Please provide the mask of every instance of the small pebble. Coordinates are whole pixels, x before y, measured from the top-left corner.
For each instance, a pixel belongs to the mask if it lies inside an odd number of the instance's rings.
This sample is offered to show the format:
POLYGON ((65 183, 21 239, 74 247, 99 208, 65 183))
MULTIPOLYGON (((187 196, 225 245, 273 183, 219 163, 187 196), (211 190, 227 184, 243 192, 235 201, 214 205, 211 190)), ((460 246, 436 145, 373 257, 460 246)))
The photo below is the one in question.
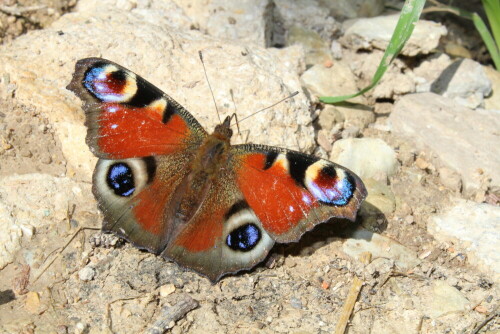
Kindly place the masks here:
POLYGON ((78 274, 81 281, 88 281, 93 280, 96 274, 95 269, 91 267, 85 267, 80 270, 78 274))
POLYGON ((61 325, 56 328, 56 333, 59 334, 66 334, 68 333, 68 329, 67 326, 63 325, 61 325))
POLYGON ((356 138, 360 133, 360 128, 356 126, 349 126, 342 131, 342 138, 346 139, 347 138, 356 138))
POLYGON ((484 313, 482 314, 488 313, 488 309, 484 306, 483 305, 480 305, 476 306, 474 310, 479 313, 484 313))
POLYGON ((419 169, 424 170, 429 168, 430 166, 429 162, 420 157, 419 157, 415 160, 415 164, 419 169))
POLYGON ((85 331, 87 326, 83 323, 80 322, 75 325, 75 334, 83 334, 85 331))
POLYGON ((165 297, 173 293, 176 289, 174 285, 172 284, 167 284, 160 287, 159 292, 161 297, 165 297))
POLYGON ((42 152, 40 160, 43 164, 50 164, 52 161, 52 159, 49 154, 43 154, 42 152))
POLYGON ((301 300, 295 297, 293 297, 290 299, 290 303, 292 307, 298 309, 302 309, 303 305, 302 307, 302 302, 300 301, 301 300))
POLYGON ((415 222, 414 217, 413 215, 407 215, 404 219, 405 224, 410 225, 414 223, 415 222))
POLYGON ((38 313, 38 312, 40 305, 40 297, 38 293, 36 292, 31 291, 27 293, 25 305, 26 310, 31 313, 38 313))
POLYGON ((21 148, 20 153, 20 154, 22 157, 26 157, 28 158, 32 156, 32 152, 29 149, 25 148, 21 148))

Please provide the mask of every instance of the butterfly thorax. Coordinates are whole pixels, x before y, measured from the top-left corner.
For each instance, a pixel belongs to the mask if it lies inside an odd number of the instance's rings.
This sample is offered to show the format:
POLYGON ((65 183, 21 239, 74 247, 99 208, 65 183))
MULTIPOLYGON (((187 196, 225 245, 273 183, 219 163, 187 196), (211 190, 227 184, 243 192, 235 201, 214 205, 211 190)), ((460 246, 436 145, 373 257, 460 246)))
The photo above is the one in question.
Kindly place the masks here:
POLYGON ((200 207, 207 196, 211 187, 217 179, 223 175, 228 166, 230 143, 230 139, 232 135, 232 131, 229 126, 229 120, 227 117, 224 122, 216 127, 213 133, 205 138, 199 148, 191 165, 191 171, 186 177, 177 192, 180 196, 177 208, 174 210, 176 218, 176 225, 186 223, 190 220, 200 207))

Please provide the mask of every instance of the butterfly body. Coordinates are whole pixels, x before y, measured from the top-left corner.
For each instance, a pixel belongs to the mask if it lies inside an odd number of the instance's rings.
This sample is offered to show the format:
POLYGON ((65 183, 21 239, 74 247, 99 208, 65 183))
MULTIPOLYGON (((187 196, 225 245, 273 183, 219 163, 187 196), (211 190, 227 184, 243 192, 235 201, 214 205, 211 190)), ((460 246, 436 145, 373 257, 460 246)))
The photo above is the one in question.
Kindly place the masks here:
POLYGON ((93 191, 105 218, 102 230, 114 232, 139 247, 172 260, 215 281, 224 275, 252 267, 263 260, 275 242, 296 242, 304 232, 333 217, 355 220, 356 212, 367 194, 362 181, 351 171, 334 163, 298 152, 264 145, 231 145, 231 118, 227 117, 211 134, 207 133, 190 113, 170 97, 145 80, 117 64, 100 58, 88 58, 78 61, 69 89, 82 99, 88 128, 87 142, 92 151, 99 159, 93 177, 93 191))

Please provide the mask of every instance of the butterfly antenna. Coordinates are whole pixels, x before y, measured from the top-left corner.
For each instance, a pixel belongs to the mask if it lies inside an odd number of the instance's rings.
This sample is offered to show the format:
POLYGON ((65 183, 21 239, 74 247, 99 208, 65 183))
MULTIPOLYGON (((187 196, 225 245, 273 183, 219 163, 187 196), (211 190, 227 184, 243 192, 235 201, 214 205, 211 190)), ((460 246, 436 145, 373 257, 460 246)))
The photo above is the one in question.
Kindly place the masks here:
POLYGON ((199 57, 202 64, 205 76, 212 96, 215 107, 219 120, 220 123, 222 123, 218 108, 216 103, 212 88, 211 87, 208 77, 204 62, 202 54, 202 51, 199 51, 199 57))
POLYGON ((239 124, 239 123, 236 111, 237 110, 236 105, 234 100, 234 96, 233 91, 234 90, 230 89, 230 93, 231 97, 234 107, 235 111, 231 117, 233 118, 233 116, 234 116, 238 132, 239 135, 241 135, 239 124))
POLYGON ((296 91, 295 92, 284 98, 273 104, 269 106, 259 110, 245 117, 238 122, 240 123, 256 114, 268 109, 269 109, 277 105, 282 102, 295 96, 300 92, 296 91))

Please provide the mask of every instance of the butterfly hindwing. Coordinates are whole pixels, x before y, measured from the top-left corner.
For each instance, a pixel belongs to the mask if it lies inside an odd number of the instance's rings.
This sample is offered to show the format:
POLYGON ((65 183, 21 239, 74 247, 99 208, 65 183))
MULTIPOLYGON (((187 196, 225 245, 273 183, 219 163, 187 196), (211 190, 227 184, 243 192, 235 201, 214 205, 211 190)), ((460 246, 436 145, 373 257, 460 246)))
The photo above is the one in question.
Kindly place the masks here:
POLYGON ((137 247, 148 250, 156 254, 160 253, 166 246, 173 226, 172 215, 173 206, 176 201, 176 191, 181 185, 190 171, 187 167, 192 156, 180 153, 173 153, 168 156, 163 156, 127 159, 115 160, 99 159, 94 172, 93 181, 93 192, 104 215, 103 230, 113 232, 133 243, 137 247))
POLYGON ((267 233, 252 209, 245 200, 236 185, 234 177, 228 172, 212 181, 200 207, 192 218, 174 237, 162 254, 166 258, 171 259, 182 266, 190 268, 207 277, 214 282, 224 275, 253 267, 264 259, 274 244, 274 240, 267 233))
POLYGON ((298 152, 269 146, 246 144, 232 147, 237 184, 244 197, 261 222, 263 227, 274 240, 281 243, 297 241, 304 232, 309 230, 319 223, 324 222, 333 217, 354 220, 361 203, 368 194, 361 180, 352 171, 329 161, 298 152))
POLYGON ((134 73, 111 61, 99 58, 86 58, 77 62, 71 83, 67 87, 82 99, 88 129, 86 142, 98 158, 115 159, 136 158, 184 151, 189 148, 196 147, 207 134, 193 116, 174 100, 153 85, 134 73))

